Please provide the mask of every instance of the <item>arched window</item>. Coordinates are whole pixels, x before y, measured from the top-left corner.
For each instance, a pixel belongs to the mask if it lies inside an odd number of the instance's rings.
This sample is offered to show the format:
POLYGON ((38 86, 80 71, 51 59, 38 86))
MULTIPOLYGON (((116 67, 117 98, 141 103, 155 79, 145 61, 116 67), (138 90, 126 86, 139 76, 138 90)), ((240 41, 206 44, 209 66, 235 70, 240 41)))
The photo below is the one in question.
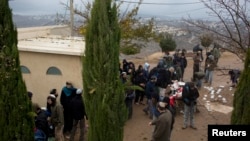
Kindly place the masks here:
POLYGON ((30 70, 25 66, 20 66, 21 68, 21 72, 27 74, 31 73, 30 72, 30 70))
POLYGON ((56 67, 50 67, 50 69, 49 67, 46 73, 46 74, 51 75, 62 75, 61 71, 56 67))

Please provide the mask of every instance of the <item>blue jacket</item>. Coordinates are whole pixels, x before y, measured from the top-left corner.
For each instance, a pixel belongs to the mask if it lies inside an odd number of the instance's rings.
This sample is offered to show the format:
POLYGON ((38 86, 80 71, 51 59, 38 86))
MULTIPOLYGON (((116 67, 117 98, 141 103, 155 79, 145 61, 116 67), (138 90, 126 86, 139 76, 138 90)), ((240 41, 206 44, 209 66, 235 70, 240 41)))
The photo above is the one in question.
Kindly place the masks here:
POLYGON ((146 96, 148 99, 152 99, 152 95, 156 92, 155 82, 149 81, 148 81, 146 85, 146 89, 145 94, 146 92, 146 96))

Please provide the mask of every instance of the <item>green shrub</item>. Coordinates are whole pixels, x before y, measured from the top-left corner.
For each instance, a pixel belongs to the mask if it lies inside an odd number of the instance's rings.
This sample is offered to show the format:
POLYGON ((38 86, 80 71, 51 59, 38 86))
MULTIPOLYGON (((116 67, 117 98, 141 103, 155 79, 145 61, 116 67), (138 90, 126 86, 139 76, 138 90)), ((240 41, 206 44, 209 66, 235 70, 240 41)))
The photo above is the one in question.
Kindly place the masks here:
POLYGON ((126 55, 131 55, 135 54, 140 53, 140 48, 136 48, 136 47, 131 46, 129 47, 124 47, 120 49, 121 53, 125 54, 126 55))

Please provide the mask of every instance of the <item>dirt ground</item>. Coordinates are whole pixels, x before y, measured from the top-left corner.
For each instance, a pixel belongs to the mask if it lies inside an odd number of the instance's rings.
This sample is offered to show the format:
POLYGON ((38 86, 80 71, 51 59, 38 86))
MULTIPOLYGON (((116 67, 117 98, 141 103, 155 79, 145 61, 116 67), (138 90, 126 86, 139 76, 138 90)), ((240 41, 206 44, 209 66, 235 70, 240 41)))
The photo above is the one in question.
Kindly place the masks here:
MULTIPOLYGON (((200 94, 199 101, 197 105, 200 112, 195 114, 195 125, 197 128, 197 130, 190 128, 184 130, 181 128, 183 124, 183 114, 178 110, 175 118, 175 122, 171 137, 171 141, 207 141, 207 130, 209 124, 230 124, 230 120, 232 108, 232 104, 235 88, 230 88, 231 84, 229 78, 228 69, 235 69, 237 68, 241 70, 243 69, 243 62, 234 55, 227 52, 223 52, 221 57, 218 63, 218 68, 223 70, 218 70, 214 71, 213 84, 209 88, 205 82, 200 90, 199 89, 200 94), (220 95, 228 101, 224 103, 217 101, 213 101, 210 98, 210 92, 213 87, 216 96, 220 95), (211 110, 207 110, 206 105, 207 101, 209 101, 211 110), (220 88, 220 93, 216 93, 220 88)), ((125 125, 124 130, 124 141, 150 141, 153 129, 153 127, 148 125, 151 120, 145 114, 142 110, 146 105, 133 105, 133 114, 132 119, 128 120, 125 125)), ((146 60, 152 68, 157 64, 159 60, 163 55, 161 52, 157 52, 146 56, 143 54, 136 56, 126 56, 126 60, 135 62, 137 68, 139 64, 144 64, 146 60)), ((192 65, 193 67, 192 57, 187 57, 188 65, 185 71, 184 78, 184 82, 190 81, 192 76, 192 65)), ((201 65, 204 66, 204 61, 201 65)))
MULTIPOLYGON (((215 70, 213 79, 214 78, 212 86, 210 87, 204 83, 201 89, 199 90, 200 94, 198 105, 200 112, 195 114, 195 123, 197 130, 190 128, 184 130, 181 128, 183 124, 183 113, 178 112, 176 117, 173 131, 171 137, 171 141, 184 141, 182 140, 191 141, 202 141, 207 140, 207 129, 209 124, 229 124, 231 115, 233 95, 235 90, 234 88, 230 88, 231 84, 229 78, 227 69, 231 69, 238 68, 242 70, 244 64, 234 55, 227 52, 223 52, 218 64, 218 69, 226 69, 224 70, 215 70), (226 104, 218 101, 213 102, 210 98, 210 88, 212 87, 216 93, 221 88, 220 93, 214 95, 220 95, 227 100, 226 104), (209 111, 206 107, 207 100, 215 107, 214 110, 209 111)), ((145 114, 142 110, 145 105, 133 105, 133 118, 126 122, 124 130, 124 141, 150 141, 153 129, 153 127, 149 126, 150 119, 145 114)), ((163 54, 159 52, 151 55, 146 58, 148 59, 143 58, 131 59, 137 64, 144 64, 145 60, 150 63, 152 67, 156 65, 159 59, 163 54)), ((192 57, 187 57, 188 63, 184 76, 184 81, 190 81, 192 74, 192 57)), ((204 65, 204 61, 202 65, 204 65)))

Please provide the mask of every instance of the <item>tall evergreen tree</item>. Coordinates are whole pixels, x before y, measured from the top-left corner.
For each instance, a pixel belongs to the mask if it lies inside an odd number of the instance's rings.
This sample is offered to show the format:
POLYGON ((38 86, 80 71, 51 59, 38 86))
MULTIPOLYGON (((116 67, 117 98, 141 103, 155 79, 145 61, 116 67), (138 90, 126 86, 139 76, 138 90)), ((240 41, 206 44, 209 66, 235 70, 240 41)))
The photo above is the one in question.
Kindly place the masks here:
POLYGON ((34 140, 34 124, 32 116, 29 114, 32 110, 31 102, 28 98, 25 84, 23 80, 20 68, 19 53, 17 47, 17 31, 13 24, 12 17, 12 13, 9 7, 9 0, 1 0, 0 3, 0 128, 0 141, 30 141, 34 140))
POLYGON ((247 54, 246 61, 245 59, 244 69, 242 73, 241 74, 237 88, 235 92, 233 104, 234 109, 232 113, 231 120, 231 124, 243 124, 250 125, 250 87, 250 49, 248 49, 247 54))
POLYGON ((115 3, 112 3, 112 0, 95 0, 93 6, 91 13, 91 18, 87 28, 86 37, 85 55, 83 58, 83 75, 84 97, 87 112, 90 126, 88 131, 88 141, 123 141, 123 127, 125 122, 127 118, 127 111, 124 102, 125 97, 124 94, 124 88, 119 78, 119 55, 120 33, 120 29, 118 23, 117 15, 117 11, 115 3))

